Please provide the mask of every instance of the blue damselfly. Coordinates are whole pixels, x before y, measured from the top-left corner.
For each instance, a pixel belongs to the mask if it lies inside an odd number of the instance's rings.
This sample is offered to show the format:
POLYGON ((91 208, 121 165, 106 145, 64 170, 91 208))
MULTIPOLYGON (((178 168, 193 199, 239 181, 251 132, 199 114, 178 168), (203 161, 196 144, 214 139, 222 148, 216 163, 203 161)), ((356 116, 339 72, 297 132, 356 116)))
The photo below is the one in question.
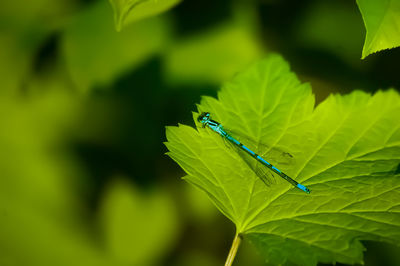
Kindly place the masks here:
MULTIPOLYGON (((243 144, 236 139, 227 132, 220 123, 215 121, 210 118, 210 113, 204 112, 199 115, 197 119, 201 123, 203 127, 207 127, 211 129, 230 142, 254 158, 259 162, 284 179, 294 186, 303 191, 310 194, 310 190, 306 187, 304 185, 300 184, 288 176, 263 158, 259 155, 243 144)), ((260 177, 262 181, 268 185, 265 179, 260 177)))

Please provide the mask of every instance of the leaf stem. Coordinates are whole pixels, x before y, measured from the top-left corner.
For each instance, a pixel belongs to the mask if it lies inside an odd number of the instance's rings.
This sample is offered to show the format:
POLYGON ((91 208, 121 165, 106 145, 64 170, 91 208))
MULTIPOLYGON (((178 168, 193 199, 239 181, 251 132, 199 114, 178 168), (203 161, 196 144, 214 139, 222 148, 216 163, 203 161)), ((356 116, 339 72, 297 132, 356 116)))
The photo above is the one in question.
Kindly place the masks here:
POLYGON ((231 266, 233 262, 240 244, 241 242, 241 236, 237 233, 236 232, 234 239, 232 243, 232 245, 225 263, 225 266, 231 266))

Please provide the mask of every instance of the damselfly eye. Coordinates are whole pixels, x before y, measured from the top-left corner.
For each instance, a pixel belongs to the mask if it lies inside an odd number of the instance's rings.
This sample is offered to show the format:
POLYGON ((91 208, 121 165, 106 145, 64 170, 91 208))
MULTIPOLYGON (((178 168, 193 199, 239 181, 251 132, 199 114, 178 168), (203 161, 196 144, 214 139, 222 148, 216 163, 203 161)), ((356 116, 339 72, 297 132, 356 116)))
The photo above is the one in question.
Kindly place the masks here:
POLYGON ((209 115, 211 115, 207 112, 204 112, 200 114, 197 119, 199 122, 203 122, 208 120, 209 119, 209 115))

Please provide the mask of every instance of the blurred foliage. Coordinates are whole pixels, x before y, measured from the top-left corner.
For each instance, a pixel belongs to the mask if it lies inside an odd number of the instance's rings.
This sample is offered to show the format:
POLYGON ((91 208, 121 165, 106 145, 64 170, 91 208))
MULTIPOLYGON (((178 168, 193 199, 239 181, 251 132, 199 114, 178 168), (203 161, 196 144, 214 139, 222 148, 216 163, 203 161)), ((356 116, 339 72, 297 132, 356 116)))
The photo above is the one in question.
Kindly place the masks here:
POLYGON ((162 191, 154 191, 148 195, 141 195, 139 191, 125 181, 116 180, 113 184, 109 186, 109 191, 105 193, 102 206, 101 215, 101 222, 105 232, 105 240, 111 253, 116 259, 129 265, 153 265, 161 255, 170 249, 177 234, 177 226, 176 211, 169 195, 162 191))
POLYGON ((190 36, 176 42, 176 44, 171 45, 171 49, 166 52, 165 59, 165 77, 173 84, 189 84, 193 82, 202 84, 207 82, 212 83, 219 84, 228 79, 247 65, 264 54, 263 49, 260 44, 259 33, 259 22, 255 15, 256 12, 253 7, 242 4, 238 4, 234 6, 234 14, 232 19, 205 32, 200 32, 194 36, 190 36), (235 43, 235 45, 226 45, 231 43, 235 43))
POLYGON ((0 3, 0 71, 2 74, 2 87, 1 94, 12 94, 27 82, 29 76, 34 69, 34 61, 40 47, 49 35, 61 28, 65 22, 66 17, 75 9, 75 1, 63 0, 55 2, 50 0, 35 0, 21 4, 19 1, 5 2, 0 3))
POLYGON ((169 9, 180 2, 180 0, 110 0, 111 6, 113 7, 114 13, 115 26, 117 31, 121 31, 124 24, 128 24, 147 17, 156 15, 169 9))
POLYGON ((303 46, 312 47, 316 49, 323 49, 336 55, 355 67, 362 67, 366 64, 360 65, 358 60, 360 52, 362 48, 363 31, 363 27, 358 14, 347 8, 348 4, 343 2, 320 1, 308 9, 303 16, 299 29, 296 33, 296 40, 303 46))
MULTIPOLYGON (((192 123, 191 111, 202 95, 215 95, 219 85, 272 50, 283 54, 303 80, 311 81, 318 102, 332 91, 345 92, 357 88, 375 91, 379 88, 400 87, 397 66, 400 55, 398 49, 371 55, 362 62, 356 55, 361 49, 360 30, 362 18, 354 1, 341 0, 325 4, 318 1, 246 1, 232 0, 210 1, 116 1, 98 0, 33 0, 29 1, 1 1, 0 6, 0 227, 0 265, 133 265, 222 265, 231 243, 234 227, 221 216, 202 192, 191 188, 178 179, 185 174, 164 154, 164 126, 179 123, 192 123), (349 23, 339 22, 337 17, 346 17, 349 23)), ((398 249, 370 242, 366 254, 366 265, 378 265, 381 260, 398 266, 398 249)), ((245 241, 239 252, 236 265, 260 265, 263 259, 245 241)))
POLYGON ((136 67, 165 47, 170 33, 168 19, 161 17, 155 17, 135 23, 126 28, 123 32, 117 33, 113 27, 112 22, 112 16, 109 5, 104 1, 100 1, 91 8, 83 11, 74 18, 70 22, 63 33, 62 43, 62 47, 65 57, 65 61, 72 78, 78 88, 84 92, 96 86, 108 86, 125 72, 136 67))

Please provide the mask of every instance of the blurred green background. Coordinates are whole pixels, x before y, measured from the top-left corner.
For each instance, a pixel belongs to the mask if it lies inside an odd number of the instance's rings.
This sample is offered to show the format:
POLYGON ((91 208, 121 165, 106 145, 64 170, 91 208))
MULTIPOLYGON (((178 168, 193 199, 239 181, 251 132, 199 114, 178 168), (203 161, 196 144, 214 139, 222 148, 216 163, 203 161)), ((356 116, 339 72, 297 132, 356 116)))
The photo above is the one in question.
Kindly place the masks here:
MULTIPOLYGON (((1 1, 0 9, 0 265, 219 265, 223 265, 234 235, 234 226, 213 207, 204 194, 179 179, 185 174, 165 153, 165 125, 193 124, 191 112, 202 95, 215 95, 222 83, 253 62, 272 52, 282 53, 302 81, 311 83, 318 102, 333 92, 346 93, 356 89, 374 91, 391 87, 400 88, 399 62, 400 49, 381 52, 360 60, 365 30, 355 1, 341 0, 333 1, 223 0, 183 1, 167 12, 127 24, 118 33, 115 28, 112 7, 107 0, 33 0, 29 1, 1 1)), ((400 265, 399 248, 381 243, 366 242, 365 265, 400 265)), ((263 265, 263 261, 246 240, 240 248, 234 265, 263 265)))

